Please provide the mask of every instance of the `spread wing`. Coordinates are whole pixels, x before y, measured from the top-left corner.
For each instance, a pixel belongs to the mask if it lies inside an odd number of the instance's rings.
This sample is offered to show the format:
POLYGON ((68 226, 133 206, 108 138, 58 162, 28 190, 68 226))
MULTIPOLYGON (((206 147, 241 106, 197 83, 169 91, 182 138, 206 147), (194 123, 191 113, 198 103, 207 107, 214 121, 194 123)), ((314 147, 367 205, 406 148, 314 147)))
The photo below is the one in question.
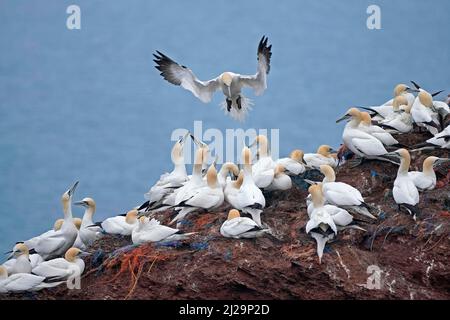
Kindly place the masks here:
POLYGON ((185 89, 190 91, 204 103, 210 102, 214 93, 220 86, 218 78, 213 79, 205 82, 198 79, 190 69, 177 63, 167 56, 156 50, 157 54, 154 54, 155 59, 153 61, 157 64, 155 68, 162 72, 159 74, 166 80, 174 85, 181 86, 185 89))
POLYGON ((267 83, 266 78, 270 70, 270 62, 272 53, 271 50, 272 45, 268 45, 268 37, 263 36, 259 43, 258 47, 257 56, 258 64, 257 73, 254 75, 241 75, 240 78, 244 86, 251 87, 255 91, 255 95, 261 95, 267 87, 267 83))

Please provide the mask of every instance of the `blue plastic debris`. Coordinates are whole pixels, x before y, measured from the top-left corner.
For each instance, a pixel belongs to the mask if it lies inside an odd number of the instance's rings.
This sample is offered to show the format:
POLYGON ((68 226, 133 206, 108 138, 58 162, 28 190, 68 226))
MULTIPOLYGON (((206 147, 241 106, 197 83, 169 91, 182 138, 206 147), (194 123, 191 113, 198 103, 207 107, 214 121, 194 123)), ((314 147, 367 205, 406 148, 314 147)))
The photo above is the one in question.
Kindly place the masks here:
POLYGON ((382 211, 378 216, 379 220, 385 220, 386 218, 386 213, 382 211))
POLYGON ((374 177, 378 176, 378 173, 374 170, 370 170, 370 174, 373 178, 374 177))
POLYGON ((158 242, 153 245, 158 248, 159 247, 167 247, 178 248, 184 245, 183 244, 181 241, 168 241, 164 242, 158 242))
POLYGON ((232 253, 231 250, 227 250, 227 251, 224 255, 225 262, 226 261, 231 261, 232 257, 232 253))
POLYGON ((208 248, 209 246, 208 242, 195 242, 190 244, 190 247, 195 250, 204 250, 208 248))
POLYGON ((333 252, 333 248, 332 250, 331 246, 325 245, 324 250, 323 252, 325 253, 329 253, 333 252))
POLYGON ((101 249, 99 249, 93 253, 91 261, 91 266, 94 268, 100 266, 103 262, 105 258, 105 254, 103 250, 101 249))

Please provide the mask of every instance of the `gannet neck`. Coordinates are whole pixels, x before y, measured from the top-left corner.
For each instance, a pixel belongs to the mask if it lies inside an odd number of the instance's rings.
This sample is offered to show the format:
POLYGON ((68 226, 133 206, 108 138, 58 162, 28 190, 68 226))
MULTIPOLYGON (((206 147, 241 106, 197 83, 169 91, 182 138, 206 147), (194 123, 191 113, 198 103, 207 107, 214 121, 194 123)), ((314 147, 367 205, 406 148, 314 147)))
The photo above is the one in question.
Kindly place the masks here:
POLYGON ((324 198, 322 192, 322 186, 320 185, 311 185, 308 190, 311 195, 314 208, 318 208, 323 207, 324 203, 324 198))
POLYGON ((53 229, 55 231, 57 231, 61 229, 63 222, 64 224, 64 219, 57 219, 55 222, 53 229))
POLYGON ((136 223, 137 219, 138 211, 135 209, 128 211, 126 215, 125 220, 128 224, 132 224, 136 223))
POLYGON ((174 145, 171 152, 171 159, 174 165, 184 163, 183 153, 183 149, 181 143, 177 141, 174 145))
POLYGON ((320 170, 324 175, 323 183, 334 182, 335 182, 335 174, 334 170, 331 166, 327 165, 321 165, 320 168, 320 170))
POLYGON ((359 117, 352 117, 352 119, 347 123, 346 127, 348 127, 354 129, 358 127, 361 122, 361 121, 359 117))
POLYGON ((242 186, 244 179, 244 172, 242 169, 241 172, 240 172, 238 177, 236 181, 233 182, 233 186, 237 189, 238 189, 242 186))
POLYGON ((252 181, 253 181, 252 172, 251 157, 251 153, 249 148, 245 147, 243 150, 242 155, 243 153, 244 166, 243 164, 244 170, 244 184, 248 183, 252 181))
POLYGON ((401 162, 398 171, 398 175, 407 175, 409 170, 411 160, 409 152, 405 149, 400 149, 399 152, 401 156, 401 162))
POLYGON ((421 104, 427 107, 432 107, 433 105, 433 99, 431 95, 431 94, 426 91, 422 89, 420 89, 420 91, 418 95, 419 100, 421 104))
POLYGON ((230 162, 227 162, 223 164, 219 172, 219 175, 225 180, 227 176, 230 172, 234 174, 235 176, 239 175, 239 169, 234 163, 230 162))
POLYGON ((75 262, 76 258, 77 260, 77 256, 81 251, 80 249, 72 247, 73 248, 68 249, 65 254, 65 259, 69 262, 75 262))
POLYGON ((433 168, 434 162, 439 158, 431 156, 426 158, 423 163, 423 173, 428 176, 435 176, 435 173, 433 168))
POLYGON ((290 158, 298 162, 302 162, 303 160, 304 154, 305 153, 301 150, 295 149, 297 150, 293 150, 290 155, 290 158))
POLYGON ((71 199, 67 200, 65 199, 64 198, 62 202, 63 204, 63 209, 64 217, 64 221, 71 221, 71 223, 73 218, 71 204, 71 199))
POLYGON ((268 155, 268 141, 266 136, 262 135, 258 135, 256 138, 256 140, 258 143, 259 144, 258 153, 260 157, 267 157, 268 155))
POLYGON ((214 189, 219 187, 217 175, 217 172, 215 168, 214 164, 210 166, 207 172, 207 183, 209 187, 214 189))
POLYGON ((183 162, 183 163, 176 164, 175 163, 173 172, 178 175, 181 175, 186 176, 187 174, 186 167, 184 161, 183 162))
POLYGON ((7 270, 4 266, 0 265, 0 280, 3 280, 8 278, 8 274, 7 270))

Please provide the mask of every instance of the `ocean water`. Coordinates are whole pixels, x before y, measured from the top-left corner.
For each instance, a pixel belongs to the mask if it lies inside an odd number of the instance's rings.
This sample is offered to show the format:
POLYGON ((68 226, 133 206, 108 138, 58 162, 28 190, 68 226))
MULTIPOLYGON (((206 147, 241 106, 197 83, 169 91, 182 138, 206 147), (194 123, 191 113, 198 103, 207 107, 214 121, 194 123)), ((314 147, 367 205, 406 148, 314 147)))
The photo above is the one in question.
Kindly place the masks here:
MULTIPOLYGON (((321 144, 340 145, 342 127, 334 122, 349 106, 381 103, 390 98, 395 84, 415 80, 431 91, 450 89, 449 56, 450 2, 446 0, 424 1, 397 0, 393 1, 359 0, 339 1, 207 1, 89 1, 85 0, 51 1, 0 0, 0 252, 8 250, 15 241, 25 239, 51 228, 54 220, 62 216, 60 196, 75 180, 81 180, 75 198, 92 197, 97 201, 97 220, 123 212, 143 201, 143 195, 160 174, 170 169, 171 134, 175 128, 193 129, 194 121, 201 120, 204 129, 215 128, 220 130, 242 128, 280 129, 280 155, 285 155, 295 148, 313 151, 321 144), (218 93, 210 104, 203 104, 188 92, 164 82, 152 65, 152 52, 159 50, 192 69, 200 79, 209 79, 225 71, 253 74, 256 69, 256 46, 262 35, 267 35, 273 47, 272 68, 268 78, 268 89, 263 96, 255 97, 251 91, 245 92, 256 104, 244 124, 225 117, 219 105, 223 98, 218 93), (66 29, 66 9, 72 3, 81 7, 81 30, 66 29), (370 30, 366 27, 367 7, 375 3, 381 7, 381 30, 370 30)), ((74 214, 81 216, 82 210, 75 207, 74 214)))

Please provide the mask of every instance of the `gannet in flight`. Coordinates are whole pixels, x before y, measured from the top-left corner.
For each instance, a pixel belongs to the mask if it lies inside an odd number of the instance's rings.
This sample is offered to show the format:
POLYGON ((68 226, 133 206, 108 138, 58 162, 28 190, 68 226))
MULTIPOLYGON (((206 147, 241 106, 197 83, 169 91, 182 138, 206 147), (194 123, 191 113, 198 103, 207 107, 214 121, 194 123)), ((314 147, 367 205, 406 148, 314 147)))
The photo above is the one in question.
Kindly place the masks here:
POLYGON ((33 291, 37 291, 46 288, 54 287, 59 285, 63 282, 57 282, 45 283, 46 278, 41 276, 36 275, 27 273, 19 273, 8 276, 7 270, 4 266, 0 266, 0 293, 15 292, 33 291))
POLYGON ((397 176, 394 182, 393 193, 394 200, 398 204, 399 208, 404 207, 409 213, 413 215, 414 219, 421 213, 418 207, 419 201, 420 199, 418 190, 414 183, 412 177, 408 174, 411 158, 409 152, 405 149, 399 149, 389 154, 393 156, 402 159, 397 173, 397 176))
POLYGON ((450 159, 443 158, 439 158, 434 156, 430 156, 425 159, 423 163, 423 171, 411 171, 407 173, 413 181, 415 185, 419 191, 432 190, 436 187, 436 175, 434 169, 434 167, 438 166, 443 163, 450 161, 450 159))
POLYGON ((259 226, 252 219, 245 217, 241 217, 238 210, 234 209, 229 211, 227 220, 221 225, 220 232, 224 237, 233 238, 254 238, 262 236, 270 232, 269 229, 263 229, 259 226))
POLYGON ((63 255, 74 243, 78 235, 78 231, 73 221, 71 205, 73 195, 78 183, 77 181, 71 188, 62 195, 61 200, 63 206, 64 218, 64 222, 59 230, 47 237, 39 238, 35 244, 29 249, 33 249, 46 260, 63 255))
POLYGON ((160 52, 156 51, 154 62, 158 65, 154 66, 160 71, 163 78, 174 85, 180 85, 185 89, 190 91, 199 99, 205 103, 210 102, 215 91, 221 90, 225 96, 225 100, 224 107, 230 116, 239 121, 243 121, 251 106, 251 102, 243 95, 241 91, 243 87, 248 87, 252 88, 257 96, 261 95, 267 87, 267 75, 270 71, 271 47, 268 43, 267 37, 263 36, 259 43, 257 53, 258 66, 256 75, 242 75, 230 72, 225 72, 216 78, 206 81, 200 81, 190 69, 177 63, 167 56, 160 52))

